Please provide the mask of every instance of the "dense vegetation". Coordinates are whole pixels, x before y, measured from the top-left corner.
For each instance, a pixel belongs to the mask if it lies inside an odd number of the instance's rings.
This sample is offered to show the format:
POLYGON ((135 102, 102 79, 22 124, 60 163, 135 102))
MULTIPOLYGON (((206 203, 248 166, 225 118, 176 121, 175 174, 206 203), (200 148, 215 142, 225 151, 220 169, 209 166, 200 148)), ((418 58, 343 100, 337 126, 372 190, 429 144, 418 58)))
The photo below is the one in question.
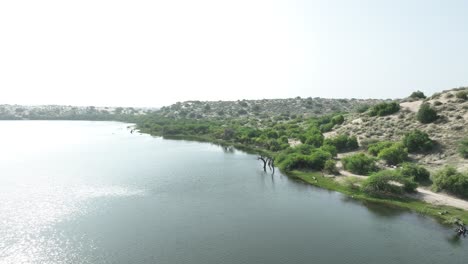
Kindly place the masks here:
POLYGON ((419 130, 414 130, 404 135, 403 142, 404 146, 408 149, 409 152, 416 152, 420 151, 422 152, 431 150, 433 148, 434 144, 433 140, 430 139, 428 134, 419 130))
POLYGON ((393 114, 399 111, 400 110, 400 106, 397 102, 385 103, 386 102, 378 104, 370 108, 369 113, 370 116, 384 116, 393 114))
POLYGON ((334 146, 337 150, 338 152, 342 152, 355 150, 359 147, 357 139, 355 136, 342 135, 338 135, 338 136, 326 139, 324 142, 325 145, 329 145, 334 146))
POLYGON ((458 171, 453 167, 448 166, 438 171, 434 174, 433 179, 434 187, 436 191, 446 191, 455 195, 463 197, 468 198, 468 173, 463 173, 458 171))
POLYGON ((377 167, 375 163, 375 159, 366 155, 362 153, 358 153, 358 154, 351 155, 346 157, 342 159, 343 167, 347 170, 352 172, 353 173, 363 175, 367 175, 377 170, 377 167))
POLYGON ((324 170, 336 173, 336 167, 331 160, 339 152, 358 148, 357 139, 351 136, 339 135, 334 139, 325 140, 322 131, 323 126, 329 124, 337 125, 343 122, 344 117, 338 114, 320 117, 308 118, 295 117, 295 119, 283 120, 268 119, 262 120, 243 118, 232 119, 228 121, 224 120, 209 120, 177 119, 167 118, 157 115, 150 115, 141 120, 139 126, 143 132, 169 137, 189 137, 227 144, 239 145, 275 158, 276 165, 285 171, 300 170, 324 170), (302 143, 297 146, 290 146, 290 141, 302 143))
POLYGON ((404 163, 399 171, 399 172, 403 177, 410 178, 418 182, 427 183, 430 179, 430 172, 425 168, 419 165, 412 163, 404 163))
POLYGON ((369 178, 365 180, 362 187, 365 192, 372 195, 388 195, 401 194, 405 192, 414 192, 417 186, 417 185, 412 179, 404 177, 397 171, 393 170, 384 170, 372 174, 369 178), (400 184, 395 184, 395 182, 398 183, 400 184))
POLYGON ((408 159, 408 152, 405 146, 401 143, 396 143, 386 148, 384 148, 379 152, 378 157, 379 158, 386 161, 388 163, 386 164, 395 165, 400 164, 408 159))

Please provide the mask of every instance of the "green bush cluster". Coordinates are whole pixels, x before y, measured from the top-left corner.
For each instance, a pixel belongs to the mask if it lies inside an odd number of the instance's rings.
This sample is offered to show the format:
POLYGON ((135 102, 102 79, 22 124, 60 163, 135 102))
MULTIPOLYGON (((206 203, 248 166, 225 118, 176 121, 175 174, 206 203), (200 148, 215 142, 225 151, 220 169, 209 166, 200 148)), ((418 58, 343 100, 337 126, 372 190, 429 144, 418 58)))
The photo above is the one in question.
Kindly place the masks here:
POLYGON ((373 106, 370 108, 369 115, 372 116, 384 116, 393 114, 399 111, 401 109, 400 108, 399 104, 395 102, 387 103, 384 102, 373 106))
POLYGON ((468 92, 466 91, 460 91, 456 93, 456 97, 459 99, 466 100, 468 99, 468 92))
POLYGON ((464 197, 468 197, 468 173, 462 173, 456 170, 454 167, 446 166, 446 167, 436 172, 433 177, 433 186, 436 191, 445 191, 458 196, 464 197))
POLYGON ((369 105, 361 105, 359 106, 354 110, 358 113, 363 113, 367 111, 370 107, 369 105))
POLYGON ((402 176, 407 178, 411 178, 418 182, 425 182, 429 181, 430 177, 430 172, 426 169, 423 167, 413 163, 404 163, 399 171, 402 176))
POLYGON ((425 124, 433 122, 436 120, 437 120, 438 116, 436 110, 430 107, 431 106, 427 103, 423 103, 420 107, 417 113, 417 120, 420 122, 425 124))
POLYGON ((410 98, 423 99, 427 98, 426 97, 423 92, 422 92, 418 90, 418 91, 413 92, 410 96, 410 98))
POLYGON ((381 142, 373 143, 368 146, 368 153, 374 156, 376 156, 380 159, 385 160, 388 164, 392 165, 396 165, 401 163, 408 159, 408 151, 406 147, 400 142, 383 141, 381 142))
POLYGON ((404 145, 408 150, 411 153, 421 151, 428 151, 432 149, 434 145, 434 141, 430 139, 428 134, 419 130, 414 130, 404 135, 402 142, 403 142, 404 145))
POLYGON ((334 175, 338 175, 339 173, 339 172, 336 166, 336 162, 334 160, 330 159, 326 161, 324 165, 324 171, 327 173, 334 175))
POLYGON ((323 118, 321 123, 320 126, 320 131, 323 132, 328 132, 332 130, 335 125, 338 125, 343 123, 344 121, 344 116, 340 114, 341 115, 337 115, 330 118, 323 118))
POLYGON ((363 191, 369 194, 374 195, 385 195, 400 194, 406 192, 414 192, 417 187, 417 185, 412 179, 401 176, 398 171, 392 170, 384 170, 373 174, 367 178, 364 182, 362 186, 363 191), (395 182, 400 184, 398 186, 395 182))
POLYGON ((324 141, 324 145, 329 145, 334 146, 337 150, 339 152, 350 151, 358 149, 359 145, 358 144, 357 138, 355 136, 339 135, 338 136, 330 138, 325 139, 324 141))
POLYGON ((467 159, 468 157, 468 138, 465 138, 460 142, 458 147, 458 151, 463 158, 467 159))
POLYGON ((305 155, 297 153, 293 153, 284 157, 284 159, 280 159, 279 167, 285 171, 289 171, 298 169, 299 170, 320 170, 324 169, 325 164, 327 160, 331 159, 331 155, 330 153, 320 149, 315 149, 309 155, 305 155))
POLYGON ((382 141, 380 142, 374 143, 369 145, 368 148, 368 153, 374 156, 379 156, 377 155, 381 152, 380 151, 386 148, 391 147, 394 143, 395 142, 387 141, 382 141))
POLYGON ((408 159, 408 152, 405 146, 401 143, 395 143, 388 147, 381 150, 378 155, 378 158, 386 161, 388 165, 389 164, 392 165, 396 165, 401 163, 408 159))
POLYGON ((342 159, 343 167, 347 170, 353 173, 363 175, 367 175, 373 172, 377 171, 377 167, 375 163, 375 159, 362 153, 357 153, 359 154, 356 154, 345 157, 342 159))

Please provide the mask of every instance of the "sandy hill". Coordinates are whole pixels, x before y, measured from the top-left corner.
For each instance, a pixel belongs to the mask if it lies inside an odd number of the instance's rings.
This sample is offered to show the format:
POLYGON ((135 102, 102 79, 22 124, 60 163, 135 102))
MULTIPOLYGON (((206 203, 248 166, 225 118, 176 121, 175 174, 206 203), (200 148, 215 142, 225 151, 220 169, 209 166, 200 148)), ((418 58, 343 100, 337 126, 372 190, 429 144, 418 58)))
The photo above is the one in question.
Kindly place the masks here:
POLYGON ((360 107, 373 105, 386 100, 376 99, 337 99, 313 98, 305 98, 295 97, 297 98, 281 99, 247 100, 229 101, 193 101, 179 102, 170 106, 161 108, 161 115, 174 118, 194 118, 198 119, 207 118, 221 118, 244 117, 252 116, 265 117, 284 115, 294 115, 311 116, 324 115, 339 112, 351 112, 360 107))
POLYGON ((464 87, 437 93, 430 97, 425 99, 414 99, 408 98, 399 101, 401 109, 397 113, 386 116, 376 116, 372 117, 366 112, 360 114, 352 113, 346 116, 345 122, 341 125, 336 127, 333 131, 326 134, 326 136, 331 136, 337 134, 345 134, 356 135, 364 147, 368 142, 387 140, 400 140, 404 134, 412 130, 417 129, 428 133, 430 137, 438 143, 438 147, 428 154, 417 154, 410 157, 432 168, 439 167, 446 164, 451 164, 463 169, 468 169, 468 160, 461 158, 457 151, 458 144, 463 138, 468 137, 468 100, 456 96, 460 91, 464 91, 468 92, 468 88, 464 87), (435 109, 439 117, 435 122, 428 124, 423 124, 417 120, 416 116, 420 106, 423 103, 429 103, 431 107, 435 109))

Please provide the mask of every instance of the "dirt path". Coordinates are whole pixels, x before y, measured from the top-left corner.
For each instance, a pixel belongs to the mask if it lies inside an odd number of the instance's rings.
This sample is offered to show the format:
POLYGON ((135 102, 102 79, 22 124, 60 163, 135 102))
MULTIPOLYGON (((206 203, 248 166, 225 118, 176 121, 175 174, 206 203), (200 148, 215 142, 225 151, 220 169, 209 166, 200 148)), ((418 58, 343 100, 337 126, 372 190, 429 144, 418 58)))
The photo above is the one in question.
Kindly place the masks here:
POLYGON ((466 210, 468 210, 468 201, 463 200, 449 195, 448 194, 438 193, 433 192, 429 190, 425 189, 419 187, 419 188, 416 189, 418 193, 410 195, 412 197, 432 204, 439 205, 446 205, 459 208, 466 210))
MULTIPOLYGON (((426 189, 419 187, 415 190, 418 191, 414 194, 409 195, 410 197, 424 201, 431 204, 440 205, 445 205, 463 209, 468 211, 468 201, 463 200, 443 193, 436 193, 426 189)), ((357 175, 347 171, 343 170, 341 161, 337 161, 337 167, 341 175, 345 177, 355 177, 361 179, 366 179, 368 176, 357 175)))

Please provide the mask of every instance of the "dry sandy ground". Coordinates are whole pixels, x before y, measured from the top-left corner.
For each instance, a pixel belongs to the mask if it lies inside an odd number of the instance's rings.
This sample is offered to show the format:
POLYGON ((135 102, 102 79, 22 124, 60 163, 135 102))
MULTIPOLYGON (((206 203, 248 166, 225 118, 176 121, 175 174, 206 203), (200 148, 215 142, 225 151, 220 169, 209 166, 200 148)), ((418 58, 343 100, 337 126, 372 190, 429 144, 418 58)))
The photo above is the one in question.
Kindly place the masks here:
POLYGON ((400 104, 401 108, 404 108, 410 110, 412 112, 417 112, 419 110, 420 106, 421 105, 423 101, 421 100, 419 101, 409 102, 405 102, 400 104))

